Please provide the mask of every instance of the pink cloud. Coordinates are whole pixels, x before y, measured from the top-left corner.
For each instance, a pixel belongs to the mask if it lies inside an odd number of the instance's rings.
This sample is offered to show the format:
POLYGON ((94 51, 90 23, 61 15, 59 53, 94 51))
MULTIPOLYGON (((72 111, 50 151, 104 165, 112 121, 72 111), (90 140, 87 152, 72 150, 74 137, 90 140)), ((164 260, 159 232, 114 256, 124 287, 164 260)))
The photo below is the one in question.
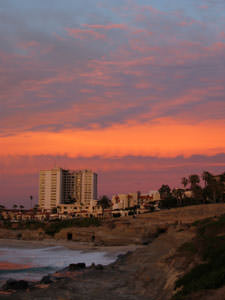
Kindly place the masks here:
POLYGON ((197 23, 196 22, 195 20, 186 21, 188 20, 184 21, 186 20, 183 21, 178 24, 181 26, 190 26, 197 23))
POLYGON ((82 39, 80 40, 85 40, 91 38, 97 40, 102 40, 106 38, 106 36, 105 35, 94 30, 88 29, 80 29, 70 28, 66 28, 67 34, 75 38, 82 39))
POLYGON ((19 48, 27 49, 31 47, 36 47, 40 46, 40 43, 36 41, 32 40, 31 41, 19 42, 17 46, 21 47, 19 48))
POLYGON ((198 7, 202 8, 200 9, 206 10, 210 7, 207 5, 202 5, 198 7))
POLYGON ((113 24, 111 23, 109 24, 104 25, 100 24, 83 24, 84 27, 95 29, 101 29, 108 30, 115 29, 119 29, 123 30, 128 28, 128 26, 124 24, 113 24))
POLYGON ((225 39, 225 32, 221 32, 220 35, 221 38, 224 39, 225 39))
POLYGON ((83 93, 91 94, 95 92, 95 90, 91 89, 81 89, 80 92, 83 93))
POLYGON ((151 83, 147 82, 140 82, 136 84, 136 88, 139 89, 146 89, 151 87, 152 86, 151 83))

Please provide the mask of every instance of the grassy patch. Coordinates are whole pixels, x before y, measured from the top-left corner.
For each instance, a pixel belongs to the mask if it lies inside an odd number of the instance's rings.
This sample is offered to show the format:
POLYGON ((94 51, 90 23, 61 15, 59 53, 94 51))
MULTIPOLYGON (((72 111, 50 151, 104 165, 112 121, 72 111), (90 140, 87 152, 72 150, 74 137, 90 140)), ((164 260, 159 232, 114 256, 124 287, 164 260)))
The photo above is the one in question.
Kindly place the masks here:
POLYGON ((84 218, 65 220, 59 220, 47 222, 32 221, 20 222, 16 223, 16 227, 15 224, 6 221, 2 227, 7 229, 18 230, 28 229, 31 230, 43 229, 45 233, 49 235, 54 236, 54 234, 60 231, 61 229, 71 227, 83 227, 96 226, 100 226, 101 224, 101 220, 91 217, 93 218, 84 218))
POLYGON ((58 232, 62 229, 64 228, 75 227, 84 227, 95 226, 99 226, 101 225, 101 221, 99 219, 95 218, 83 218, 79 219, 73 219, 69 220, 59 221, 52 222, 46 225, 44 229, 46 234, 53 236, 54 236, 54 234, 58 232))
POLYGON ((207 289, 216 289, 224 285, 225 285, 225 234, 224 236, 225 228, 225 214, 216 219, 210 218, 198 222, 195 226, 197 226, 197 234, 195 239, 190 243, 186 243, 181 246, 179 250, 183 255, 193 255, 193 256, 197 254, 204 263, 200 264, 196 266, 182 277, 176 281, 175 289, 179 288, 179 291, 171 298, 178 300, 188 299, 188 295, 194 292, 207 289))
POLYGON ((181 246, 179 249, 180 250, 178 251, 183 253, 184 252, 188 253, 193 254, 197 253, 196 245, 192 242, 189 242, 185 243, 182 245, 181 246))
POLYGON ((210 218, 206 218, 201 220, 198 220, 192 223, 192 226, 199 226, 207 224, 212 221, 212 220, 211 216, 210 218))

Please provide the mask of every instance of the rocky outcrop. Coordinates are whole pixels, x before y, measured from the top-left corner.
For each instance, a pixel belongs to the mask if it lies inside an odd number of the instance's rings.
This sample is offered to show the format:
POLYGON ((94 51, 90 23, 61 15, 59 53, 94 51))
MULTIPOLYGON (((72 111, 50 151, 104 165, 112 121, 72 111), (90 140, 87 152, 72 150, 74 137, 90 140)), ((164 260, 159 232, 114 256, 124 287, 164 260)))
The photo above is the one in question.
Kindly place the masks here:
POLYGON ((84 263, 78 263, 74 264, 70 264, 68 268, 66 269, 69 271, 73 271, 82 270, 86 268, 86 264, 84 263))
POLYGON ((27 281, 23 280, 18 280, 11 279, 7 280, 5 284, 2 286, 2 290, 23 290, 28 288, 29 287, 29 283, 27 281))

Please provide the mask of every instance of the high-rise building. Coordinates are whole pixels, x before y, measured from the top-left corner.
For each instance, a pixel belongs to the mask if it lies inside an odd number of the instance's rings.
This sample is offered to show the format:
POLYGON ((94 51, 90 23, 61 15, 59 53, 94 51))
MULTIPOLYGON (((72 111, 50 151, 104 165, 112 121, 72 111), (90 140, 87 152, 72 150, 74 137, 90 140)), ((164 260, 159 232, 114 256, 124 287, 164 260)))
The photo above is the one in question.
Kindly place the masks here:
POLYGON ((39 207, 45 209, 50 209, 57 206, 61 201, 62 197, 62 174, 61 169, 54 169, 50 170, 42 170, 40 171, 39 184, 39 207))
POLYGON ((86 205, 89 205, 91 200, 94 199, 94 200, 97 199, 97 174, 89 170, 81 170, 76 172, 76 184, 75 182, 76 187, 75 190, 76 196, 75 196, 77 200, 86 205))
POLYGON ((70 203, 74 201, 77 203, 81 203, 85 205, 90 205, 90 201, 97 199, 97 174, 89 170, 80 170, 76 171, 72 170, 65 170, 61 168, 57 168, 49 170, 40 170, 39 191, 39 204, 40 208, 45 209, 51 209, 55 207, 59 204, 66 203, 70 203))

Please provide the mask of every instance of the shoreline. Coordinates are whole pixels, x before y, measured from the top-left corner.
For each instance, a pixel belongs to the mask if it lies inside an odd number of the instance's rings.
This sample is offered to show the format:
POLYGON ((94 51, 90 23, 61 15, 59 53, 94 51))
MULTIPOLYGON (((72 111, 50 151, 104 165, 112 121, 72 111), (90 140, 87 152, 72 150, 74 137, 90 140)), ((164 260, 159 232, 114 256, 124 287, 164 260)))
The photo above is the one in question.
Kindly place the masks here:
POLYGON ((94 251, 103 252, 107 252, 110 254, 116 254, 116 253, 121 251, 125 252, 132 251, 132 252, 139 248, 146 247, 142 245, 130 244, 123 246, 98 246, 91 242, 76 242, 72 241, 60 240, 47 239, 39 241, 33 240, 28 240, 6 239, 0 239, 1 243, 0 248, 14 247, 19 248, 40 249, 44 247, 52 247, 61 246, 67 248, 71 250, 75 250, 83 252, 96 252, 94 251))
MULTIPOLYGON (((80 256, 79 253, 84 255, 87 254, 102 253, 103 257, 108 257, 109 262, 105 264, 103 261, 97 263, 97 265, 100 263, 106 266, 116 262, 121 254, 123 255, 129 252, 134 252, 137 248, 141 248, 136 245, 118 246, 96 246, 92 243, 86 243, 70 241, 58 240, 50 240, 34 241, 10 239, 1 239, 0 249, 0 253, 4 253, 11 248, 15 251, 27 250, 31 251, 36 249, 45 250, 46 248, 51 251, 51 248, 59 247, 76 252, 78 252, 77 255, 80 256)), ((0 257, 0 272, 21 271, 21 274, 27 270, 28 272, 32 267, 35 268, 35 265, 30 265, 20 262, 15 263, 8 260, 1 259, 1 254, 0 257)), ((36 284, 40 282, 43 277, 48 276, 56 277, 60 275, 67 277, 65 270, 70 264, 74 264, 85 263, 88 269, 91 265, 87 265, 86 259, 82 258, 81 256, 79 260, 72 261, 64 266, 57 269, 59 270, 49 271, 40 275, 40 278, 34 278, 30 281, 36 284)), ((0 278, 0 290, 2 286, 8 279, 19 280, 24 280, 30 282, 29 277, 22 275, 20 279, 17 275, 13 276, 12 273, 7 280, 7 278, 0 278)))

